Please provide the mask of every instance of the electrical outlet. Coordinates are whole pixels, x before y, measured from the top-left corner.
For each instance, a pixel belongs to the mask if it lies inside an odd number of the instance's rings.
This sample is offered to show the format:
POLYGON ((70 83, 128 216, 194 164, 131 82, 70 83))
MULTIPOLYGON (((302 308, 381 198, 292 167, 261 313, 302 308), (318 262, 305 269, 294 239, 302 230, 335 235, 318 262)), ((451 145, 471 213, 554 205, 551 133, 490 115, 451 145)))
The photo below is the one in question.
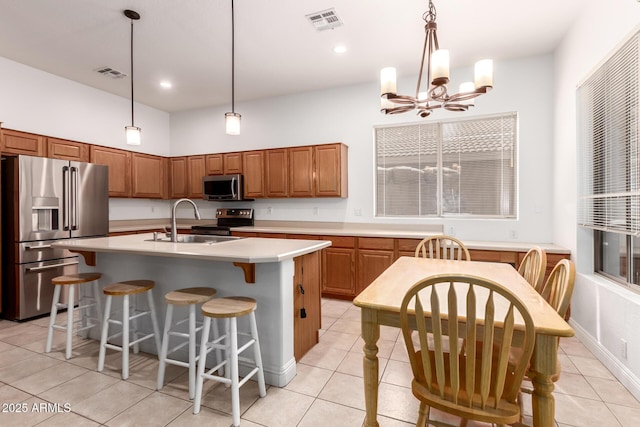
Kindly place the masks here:
POLYGON ((270 215, 273 213, 273 208, 271 207, 267 207, 267 214, 270 215))
POLYGON ((620 339, 621 345, 621 357, 625 360, 626 360, 628 355, 627 352, 627 341, 623 339, 620 339))
POLYGON ((510 230, 509 233, 509 238, 514 240, 518 238, 518 235, 516 230, 510 230))
POLYGON ((450 236, 455 236, 455 231, 454 227, 450 226, 449 225, 447 234, 450 236))
POLYGON ((151 212, 154 213, 155 211, 155 206, 151 206, 151 212))
POLYGON ((313 215, 318 215, 319 213, 319 207, 314 207, 313 210, 313 215))
POLYGON ((354 215, 357 216, 362 216, 362 209, 360 208, 355 208, 354 211, 354 215))

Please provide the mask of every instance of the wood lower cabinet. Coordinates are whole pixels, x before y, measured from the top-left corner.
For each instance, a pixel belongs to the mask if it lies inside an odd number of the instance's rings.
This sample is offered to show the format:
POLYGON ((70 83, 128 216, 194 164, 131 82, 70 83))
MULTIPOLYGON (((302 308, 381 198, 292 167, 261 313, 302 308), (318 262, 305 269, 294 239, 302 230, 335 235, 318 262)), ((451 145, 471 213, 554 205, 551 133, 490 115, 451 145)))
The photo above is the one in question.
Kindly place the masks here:
POLYGON ((248 198, 261 198, 265 197, 264 172, 264 153, 263 149, 258 151, 250 151, 242 153, 242 159, 244 171, 244 196, 248 198))
POLYGON ((357 262, 355 243, 355 238, 348 236, 323 236, 321 240, 331 240, 332 246, 322 250, 322 288, 323 296, 346 299, 352 299, 356 294, 356 260, 357 262))
POLYGON ((90 162, 90 149, 88 144, 72 141, 54 138, 47 138, 47 157, 51 158, 75 161, 86 162, 90 162))
POLYGON ((223 168, 224 174, 239 174, 243 173, 244 169, 243 160, 243 152, 235 152, 233 153, 223 153, 223 168))
POLYGON ((205 166, 205 155, 199 156, 188 156, 187 159, 188 192, 188 197, 194 199, 201 199, 203 195, 203 187, 202 180, 206 173, 205 166))
POLYGON ((41 135, 24 132, 8 129, 2 129, 1 148, 2 154, 20 154, 43 157, 46 156, 46 150, 45 137, 41 135))
POLYGON ((265 150, 265 177, 266 197, 288 197, 289 193, 288 187, 289 183, 288 177, 289 171, 288 153, 287 149, 273 149, 269 150, 265 150))
POLYGON ((319 342, 319 331, 321 327, 321 298, 320 275, 321 256, 319 251, 301 256, 294 259, 295 267, 293 288, 294 302, 294 356, 298 362, 310 348, 319 342))
POLYGON ((132 153, 132 197, 137 198, 155 198, 160 199, 167 198, 167 181, 166 172, 168 167, 168 163, 167 159, 163 157, 139 153, 132 153))
POLYGON ((172 199, 184 198, 188 196, 187 163, 187 157, 174 157, 169 159, 169 198, 172 199))
POLYGON ((99 146, 95 145, 91 145, 89 150, 90 154, 90 162, 108 166, 109 186, 109 197, 131 197, 132 193, 131 186, 131 170, 132 152, 118 149, 99 146))
POLYGON ((288 149, 289 165, 289 189, 288 193, 289 197, 313 197, 315 193, 314 178, 313 146, 303 146, 301 147, 292 147, 288 149))
POLYGON ((358 279, 356 290, 356 295, 368 286, 385 270, 395 261, 395 239, 385 238, 357 237, 357 251, 358 261, 357 265, 358 279))
POLYGON ((347 181, 348 171, 347 146, 340 143, 314 146, 314 154, 315 164, 314 168, 315 178, 315 197, 348 197, 348 186, 347 181))
POLYGON ((205 156, 205 169, 206 175, 220 175, 224 174, 223 159, 223 154, 210 154, 205 156))

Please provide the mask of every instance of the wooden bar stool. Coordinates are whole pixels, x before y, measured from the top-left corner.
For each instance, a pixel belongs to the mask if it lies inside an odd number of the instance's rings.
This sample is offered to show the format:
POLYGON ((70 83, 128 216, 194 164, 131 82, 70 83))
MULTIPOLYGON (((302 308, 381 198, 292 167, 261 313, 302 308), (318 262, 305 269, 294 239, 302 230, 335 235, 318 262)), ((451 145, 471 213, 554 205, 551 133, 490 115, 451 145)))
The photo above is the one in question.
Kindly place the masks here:
POLYGON ((104 319, 102 325, 102 330, 99 354, 98 371, 103 371, 106 352, 106 348, 122 351, 122 379, 127 379, 129 375, 129 349, 132 345, 136 354, 139 350, 139 343, 152 337, 155 339, 156 351, 159 352, 161 346, 159 330, 153 301, 152 290, 155 286, 154 281, 148 280, 132 280, 115 283, 104 287, 103 292, 106 296, 104 319), (129 296, 147 292, 148 302, 148 311, 137 311, 135 304, 130 308, 129 296), (122 321, 110 318, 111 301, 113 296, 123 296, 122 321), (148 334, 140 337, 137 328, 137 319, 145 315, 149 315, 153 326, 153 333, 148 334), (122 326, 122 331, 109 337, 108 332, 110 322, 122 326), (122 336, 122 346, 111 344, 107 341, 118 336, 122 336), (133 328, 133 336, 134 340, 130 343, 130 321, 133 328))
POLYGON ((196 306, 212 299, 216 294, 216 289, 207 287, 192 287, 169 292, 165 296, 165 300, 167 304, 164 329, 162 340, 162 346, 159 356, 159 363, 157 383, 157 389, 161 390, 164 385, 166 363, 189 368, 189 398, 193 399, 195 395, 195 385, 196 363, 199 358, 196 354, 196 334, 203 329, 203 325, 197 326, 196 321, 196 306), (188 306, 189 312, 188 318, 182 320, 172 325, 172 319, 174 306, 188 306), (170 358, 166 356, 173 353, 186 345, 188 345, 188 362, 170 358), (169 342, 171 336, 187 339, 169 350, 169 342), (172 327, 177 327, 188 320, 188 332, 181 332, 177 330, 172 330, 172 327))
POLYGON ((250 298, 242 297, 228 297, 209 300, 202 307, 204 319, 196 383, 196 392, 194 404, 194 415, 200 412, 203 384, 205 378, 220 382, 231 386, 233 426, 240 426, 239 388, 253 376, 257 374, 260 397, 265 397, 266 391, 257 328, 255 317, 256 301, 250 298), (254 351, 254 361, 255 366, 240 382, 239 378, 238 367, 239 354, 253 345, 254 351), (225 350, 226 359, 218 362, 216 366, 205 372, 207 354, 214 349, 220 349, 225 350), (225 333, 209 342, 209 334, 212 319, 225 319, 225 333), (250 334, 237 332, 237 317, 249 315, 250 329, 250 334), (238 348, 238 335, 250 337, 248 341, 238 348), (225 365, 225 377, 212 374, 225 365))
POLYGON ((51 350, 54 329, 62 330, 66 330, 66 345, 65 358, 69 360, 72 356, 72 350, 73 328, 74 323, 82 323, 77 328, 77 332, 86 331, 100 323, 102 316, 100 298, 97 281, 103 274, 96 272, 89 273, 81 273, 59 276, 52 279, 52 284, 54 287, 54 294, 52 300, 50 319, 45 351, 48 354, 51 350), (55 323, 58 310, 67 308, 67 323, 59 325, 55 323), (68 286, 68 303, 66 304, 60 302, 61 291, 64 286, 68 286), (92 282, 92 296, 83 291, 85 287, 79 285, 92 282), (78 308, 75 307, 75 292, 76 284, 78 289, 78 308), (90 316, 89 309, 94 306, 96 311, 96 316, 90 316), (80 315, 79 319, 74 321, 74 311, 79 310, 80 315))

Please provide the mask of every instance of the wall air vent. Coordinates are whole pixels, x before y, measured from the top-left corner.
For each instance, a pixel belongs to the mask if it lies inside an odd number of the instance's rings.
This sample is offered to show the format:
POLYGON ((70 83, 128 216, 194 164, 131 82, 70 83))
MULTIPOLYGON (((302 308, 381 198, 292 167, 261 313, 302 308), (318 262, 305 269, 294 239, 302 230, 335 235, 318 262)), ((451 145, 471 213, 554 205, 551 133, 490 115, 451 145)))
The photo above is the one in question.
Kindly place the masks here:
POLYGON ((318 31, 322 31, 328 29, 332 29, 343 25, 343 23, 336 13, 335 9, 331 8, 326 10, 306 15, 306 17, 309 21, 314 27, 318 31))
POLYGON ((97 69, 95 69, 95 71, 107 77, 113 78, 114 79, 118 79, 123 78, 127 76, 126 74, 114 69, 110 67, 104 66, 106 67, 101 67, 97 69))

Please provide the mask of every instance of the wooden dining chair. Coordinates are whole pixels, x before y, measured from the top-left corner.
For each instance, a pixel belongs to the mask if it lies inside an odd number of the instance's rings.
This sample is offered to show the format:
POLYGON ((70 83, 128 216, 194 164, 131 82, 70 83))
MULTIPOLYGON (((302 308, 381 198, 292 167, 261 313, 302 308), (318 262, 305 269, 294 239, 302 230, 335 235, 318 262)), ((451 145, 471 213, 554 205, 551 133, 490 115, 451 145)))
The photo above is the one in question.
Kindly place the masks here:
POLYGON ((424 238, 417 246, 415 252, 415 257, 419 257, 435 259, 468 260, 471 260, 469 251, 461 241, 451 236, 443 235, 438 235, 424 238))
POLYGON ((545 275, 547 262, 546 259, 546 252, 541 248, 537 246, 533 246, 527 253, 523 259, 518 269, 518 271, 537 292, 541 293, 545 275))
POLYGON ((401 327, 413 373, 412 392, 420 402, 417 426, 427 426, 431 407, 463 418, 464 425, 468 419, 493 423, 500 426, 517 422, 520 418, 520 408, 516 400, 525 372, 526 366, 509 367, 509 349, 513 347, 521 348, 522 357, 531 357, 534 345, 534 328, 532 319, 527 309, 518 297, 494 282, 482 278, 466 275, 441 275, 424 279, 413 286, 404 297, 400 310, 401 327), (454 342, 463 336, 467 342, 483 342, 482 351, 476 353, 476 346, 471 346, 459 353, 444 351, 445 338, 454 342), (431 334, 433 339, 433 349, 429 349, 427 333, 431 334), (458 319, 454 323, 448 319, 458 319), (516 326, 516 319, 521 319, 516 326))

